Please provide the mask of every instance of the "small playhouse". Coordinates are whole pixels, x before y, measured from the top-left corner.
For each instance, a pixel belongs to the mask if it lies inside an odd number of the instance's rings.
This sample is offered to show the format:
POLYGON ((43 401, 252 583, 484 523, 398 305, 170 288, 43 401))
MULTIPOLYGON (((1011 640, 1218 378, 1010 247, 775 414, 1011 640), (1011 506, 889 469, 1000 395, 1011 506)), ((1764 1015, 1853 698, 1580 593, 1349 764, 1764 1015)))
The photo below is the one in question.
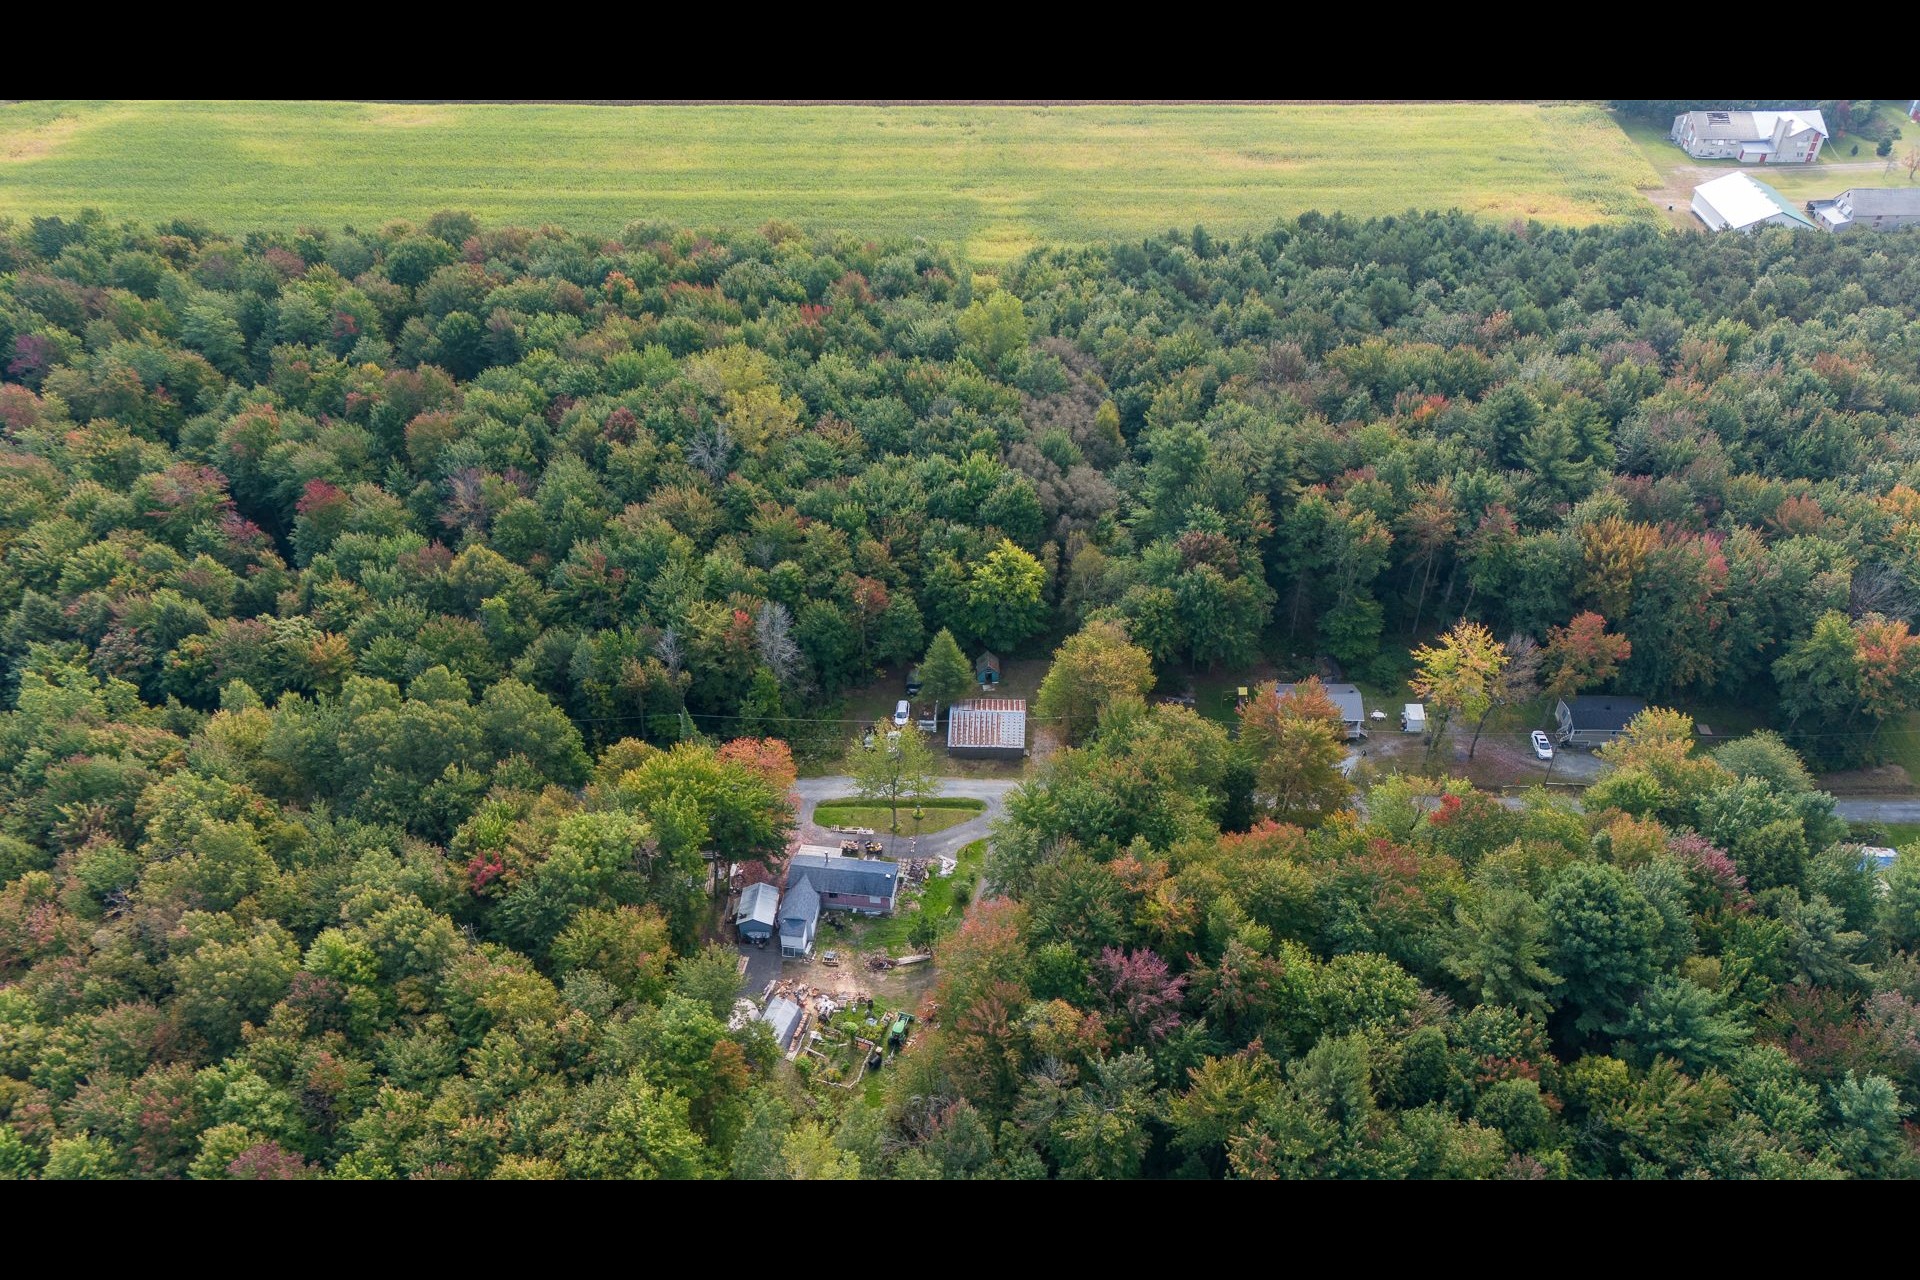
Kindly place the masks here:
POLYGON ((981 654, 975 665, 976 682, 984 689, 997 688, 1001 682, 1002 670, 1001 659, 989 650, 981 654))

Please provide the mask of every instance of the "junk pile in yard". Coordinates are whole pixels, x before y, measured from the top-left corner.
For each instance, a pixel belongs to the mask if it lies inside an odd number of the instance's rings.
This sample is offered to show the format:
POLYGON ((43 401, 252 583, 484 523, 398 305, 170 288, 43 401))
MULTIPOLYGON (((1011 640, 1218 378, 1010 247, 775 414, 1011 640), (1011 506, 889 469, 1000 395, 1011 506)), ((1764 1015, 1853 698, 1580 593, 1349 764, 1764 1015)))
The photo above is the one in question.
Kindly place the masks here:
POLYGON ((904 956, 897 959, 878 954, 868 957, 868 967, 876 972, 888 970, 898 967, 909 966, 931 961, 934 957, 930 953, 904 956))
MULTIPOLYGON (((917 1018, 903 1010, 881 1010, 869 992, 832 992, 801 982, 777 978, 769 982, 762 995, 764 1009, 757 1015, 771 1026, 783 1052, 790 1060, 811 1059, 824 1082, 852 1089, 870 1071, 880 1069, 888 1052, 897 1053, 911 1045, 910 1031, 917 1018)), ((917 962, 931 957, 907 957, 904 962, 917 962)))

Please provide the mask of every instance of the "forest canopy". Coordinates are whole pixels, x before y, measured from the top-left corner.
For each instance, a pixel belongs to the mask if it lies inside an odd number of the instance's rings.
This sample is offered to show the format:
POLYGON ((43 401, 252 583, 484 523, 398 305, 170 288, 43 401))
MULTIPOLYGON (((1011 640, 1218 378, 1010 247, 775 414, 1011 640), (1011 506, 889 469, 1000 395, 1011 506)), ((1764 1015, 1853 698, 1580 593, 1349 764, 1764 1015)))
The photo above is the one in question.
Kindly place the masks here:
MULTIPOLYGON (((766 227, 726 236, 637 221, 610 242, 443 213, 421 225, 231 236, 188 221, 141 227, 86 214, 0 226, 0 1172, 43 1177, 1496 1175, 1887 1175, 1914 1169, 1904 1118, 1920 1084, 1920 863, 1905 853, 1880 893, 1807 770, 1871 763, 1920 698, 1920 234, 1673 236, 1640 227, 1557 230, 1428 213, 1364 222, 1312 214, 1230 242, 1201 230, 1030 256, 991 282, 939 248, 766 227), (879 1108, 830 1104, 797 1084, 757 1022, 733 1030, 734 953, 700 946, 714 905, 708 855, 771 866, 790 843, 793 760, 837 753, 839 699, 946 630, 966 654, 1114 650, 1097 715, 1011 802, 984 900, 940 951, 940 1025, 879 1108), (1649 713, 1577 813, 1540 796, 1512 811, 1461 788, 1390 779, 1355 813, 1338 786, 1277 802, 1274 765, 1200 717, 1140 703, 1153 670, 1243 669, 1273 654, 1318 654, 1389 684, 1406 677, 1410 641, 1461 618, 1548 645, 1569 693, 1591 672, 1665 707, 1704 697, 1777 708, 1778 737, 1702 756, 1672 713, 1649 713)), ((1252 742, 1318 743, 1276 702, 1252 742)))

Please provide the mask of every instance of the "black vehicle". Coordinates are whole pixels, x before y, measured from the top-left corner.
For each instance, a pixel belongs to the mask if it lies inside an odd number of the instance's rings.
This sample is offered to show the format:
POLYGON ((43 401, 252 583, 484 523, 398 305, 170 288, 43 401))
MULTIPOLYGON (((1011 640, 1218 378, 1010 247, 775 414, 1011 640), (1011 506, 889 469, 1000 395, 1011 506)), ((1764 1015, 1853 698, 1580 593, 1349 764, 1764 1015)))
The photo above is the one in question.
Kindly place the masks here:
POLYGON ((907 674, 905 690, 909 698, 920 694, 922 684, 920 668, 916 666, 910 669, 907 674))

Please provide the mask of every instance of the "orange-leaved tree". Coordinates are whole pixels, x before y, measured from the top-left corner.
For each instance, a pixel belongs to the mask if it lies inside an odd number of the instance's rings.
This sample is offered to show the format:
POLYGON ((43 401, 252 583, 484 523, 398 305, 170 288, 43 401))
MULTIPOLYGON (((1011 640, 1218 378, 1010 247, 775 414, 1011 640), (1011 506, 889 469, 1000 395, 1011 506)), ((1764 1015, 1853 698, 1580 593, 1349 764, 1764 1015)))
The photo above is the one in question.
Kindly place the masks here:
POLYGON ((1273 681, 1260 685, 1255 696, 1240 708, 1240 746, 1254 774, 1256 799, 1280 822, 1315 827, 1329 814, 1348 807, 1354 788, 1339 767, 1345 753, 1342 715, 1317 678, 1297 684, 1284 696, 1273 681))

